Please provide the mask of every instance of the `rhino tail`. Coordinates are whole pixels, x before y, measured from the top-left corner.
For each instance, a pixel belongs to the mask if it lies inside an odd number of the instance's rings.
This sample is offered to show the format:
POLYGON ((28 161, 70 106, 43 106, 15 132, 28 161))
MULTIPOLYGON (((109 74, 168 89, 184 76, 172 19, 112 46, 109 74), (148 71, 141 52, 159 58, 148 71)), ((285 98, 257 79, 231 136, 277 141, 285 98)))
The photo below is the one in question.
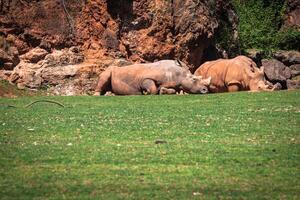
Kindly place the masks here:
POLYGON ((183 67, 182 62, 178 59, 176 59, 175 62, 175 64, 181 67, 183 67))

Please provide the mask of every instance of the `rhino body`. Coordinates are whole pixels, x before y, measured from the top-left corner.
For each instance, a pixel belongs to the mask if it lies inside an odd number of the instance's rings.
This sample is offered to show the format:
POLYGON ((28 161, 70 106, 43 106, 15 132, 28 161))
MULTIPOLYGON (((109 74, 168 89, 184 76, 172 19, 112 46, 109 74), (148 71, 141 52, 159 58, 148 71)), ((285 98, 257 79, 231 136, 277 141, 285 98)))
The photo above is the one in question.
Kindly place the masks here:
POLYGON ((232 59, 221 59, 214 61, 207 62, 203 64, 196 70, 194 74, 200 76, 207 77, 211 77, 211 83, 209 87, 209 91, 213 93, 222 92, 229 92, 250 90, 251 91, 271 91, 277 89, 276 86, 273 86, 265 80, 263 66, 259 69, 253 61, 249 58, 245 56, 238 56, 232 59))
POLYGON ((105 94, 108 90, 118 95, 130 95, 153 94, 173 94, 182 90, 188 93, 208 93, 208 88, 206 87, 210 84, 210 79, 206 79, 204 80, 200 77, 196 76, 192 74, 186 69, 180 66, 180 62, 172 60, 163 60, 158 62, 143 64, 137 64, 121 67, 112 66, 110 67, 100 75, 98 83, 95 89, 95 95, 105 94))

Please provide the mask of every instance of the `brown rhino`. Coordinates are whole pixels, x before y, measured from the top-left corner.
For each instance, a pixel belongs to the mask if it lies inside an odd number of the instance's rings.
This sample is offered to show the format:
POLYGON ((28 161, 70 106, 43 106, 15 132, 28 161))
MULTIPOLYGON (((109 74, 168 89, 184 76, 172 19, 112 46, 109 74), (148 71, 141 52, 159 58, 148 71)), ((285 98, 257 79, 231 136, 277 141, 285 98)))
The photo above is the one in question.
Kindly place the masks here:
POLYGON ((277 85, 273 86, 265 80, 263 66, 259 69, 253 61, 249 58, 245 56, 238 56, 232 59, 221 59, 214 61, 206 62, 197 69, 194 74, 198 76, 203 76, 203 78, 207 77, 211 77, 211 83, 209 87, 209 91, 213 93, 222 92, 230 92, 247 90, 254 91, 271 91, 277 89, 277 85))
POLYGON ((196 94, 201 93, 207 93, 208 89, 207 87, 210 83, 210 79, 201 79, 203 78, 192 74, 186 69, 182 67, 180 62, 173 60, 163 60, 158 62, 143 64, 137 64, 121 67, 112 66, 110 67, 100 75, 98 83, 95 89, 95 95, 105 94, 108 90, 118 95, 130 95, 153 94, 173 94, 182 90, 187 93, 192 93, 196 94))

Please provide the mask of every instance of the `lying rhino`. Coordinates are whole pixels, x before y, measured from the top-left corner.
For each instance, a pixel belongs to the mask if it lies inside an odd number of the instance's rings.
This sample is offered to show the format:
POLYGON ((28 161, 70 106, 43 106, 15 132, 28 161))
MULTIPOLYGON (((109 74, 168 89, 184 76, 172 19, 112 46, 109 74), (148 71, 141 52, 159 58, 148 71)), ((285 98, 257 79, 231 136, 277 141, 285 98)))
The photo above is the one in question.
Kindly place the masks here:
POLYGON ((259 69, 253 61, 249 58, 245 56, 239 56, 232 59, 220 59, 215 61, 207 62, 202 65, 196 70, 194 74, 198 76, 211 77, 211 83, 209 87, 209 91, 214 93, 219 92, 230 92, 247 90, 256 91, 271 91, 277 89, 277 85, 272 87, 265 79, 263 66, 259 69))
POLYGON ((200 93, 207 93, 208 89, 207 87, 210 83, 210 79, 202 79, 202 77, 196 76, 190 73, 188 70, 181 67, 181 63, 173 60, 163 60, 158 62, 146 64, 136 64, 128 66, 120 67, 112 66, 110 67, 100 75, 98 83, 95 89, 95 95, 105 94, 108 90, 118 95, 130 95, 153 94, 173 94, 182 90, 187 93, 191 93, 195 94, 200 93))

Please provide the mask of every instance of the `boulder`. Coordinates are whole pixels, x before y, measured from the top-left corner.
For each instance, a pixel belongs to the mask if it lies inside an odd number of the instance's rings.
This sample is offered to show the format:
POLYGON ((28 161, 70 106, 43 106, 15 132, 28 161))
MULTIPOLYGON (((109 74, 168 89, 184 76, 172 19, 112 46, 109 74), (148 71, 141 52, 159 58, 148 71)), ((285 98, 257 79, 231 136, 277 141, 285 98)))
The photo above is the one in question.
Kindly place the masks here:
POLYGON ((284 63, 285 65, 289 66, 295 64, 300 64, 300 52, 298 51, 285 51, 282 50, 278 51, 273 54, 274 58, 275 58, 280 61, 284 63))
POLYGON ((76 64, 72 65, 58 66, 45 68, 42 70, 42 74, 40 75, 44 83, 46 83, 50 85, 56 85, 64 83, 65 79, 69 78, 70 77, 74 77, 77 73, 78 71, 81 67, 81 65, 77 65, 76 64))
POLYGON ((285 82, 286 80, 291 78, 291 70, 287 67, 281 62, 275 59, 268 60, 264 59, 262 61, 262 65, 264 66, 264 70, 265 74, 268 79, 269 80, 274 83, 275 82, 285 82))
POLYGON ((291 70, 300 71, 300 64, 294 64, 296 65, 292 65, 289 67, 291 70))
POLYGON ((41 73, 42 69, 42 65, 32 63, 28 63, 24 61, 21 61, 14 69, 10 77, 10 82, 15 83, 18 85, 23 85, 29 88, 37 88, 42 85, 41 73))
POLYGON ((300 75, 300 64, 294 64, 296 65, 291 65, 289 68, 291 69, 291 73, 292 77, 296 77, 296 76, 300 75))
POLYGON ((300 89, 300 80, 287 80, 287 88, 292 90, 295 89, 300 89))
POLYGON ((44 49, 42 49, 38 47, 37 47, 24 54, 21 56, 20 57, 21 59, 31 63, 36 63, 41 60, 45 58, 44 57, 49 53, 44 49))
POLYGON ((19 59, 19 55, 18 50, 14 47, 10 47, 6 49, 8 50, 0 49, 0 69, 8 70, 12 70, 20 61, 19 59))

